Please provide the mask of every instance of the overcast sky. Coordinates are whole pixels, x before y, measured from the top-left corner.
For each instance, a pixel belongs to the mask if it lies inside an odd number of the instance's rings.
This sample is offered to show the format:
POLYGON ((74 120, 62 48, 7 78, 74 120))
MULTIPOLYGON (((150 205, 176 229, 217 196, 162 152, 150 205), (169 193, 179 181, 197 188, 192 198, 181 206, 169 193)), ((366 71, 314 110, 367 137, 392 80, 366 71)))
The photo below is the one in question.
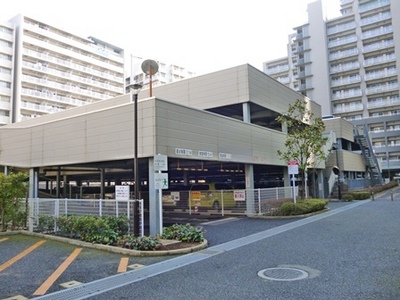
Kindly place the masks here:
MULTIPOLYGON (((122 48, 128 53, 132 53, 134 56, 177 64, 199 74, 206 73, 248 63, 261 70, 262 62, 285 56, 288 36, 292 32, 292 28, 304 24, 307 20, 307 4, 315 0, 167 0, 114 0, 110 1, 100 0, 12 0, 1 4, 0 13, 0 21, 5 21, 20 13, 83 37, 93 36, 122 48)), ((328 18, 339 16, 339 0, 323 0, 328 18)))

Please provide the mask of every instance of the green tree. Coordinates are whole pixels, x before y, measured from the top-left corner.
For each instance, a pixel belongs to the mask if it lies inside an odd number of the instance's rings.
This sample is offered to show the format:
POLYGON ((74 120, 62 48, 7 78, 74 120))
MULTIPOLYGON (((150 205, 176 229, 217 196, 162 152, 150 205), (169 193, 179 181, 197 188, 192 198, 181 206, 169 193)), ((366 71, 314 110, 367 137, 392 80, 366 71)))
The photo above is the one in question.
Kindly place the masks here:
POLYGON ((12 173, 6 176, 4 173, 0 173, 0 219, 1 223, 2 231, 6 231, 9 223, 11 222, 12 228, 13 229, 22 222, 26 219, 27 213, 22 207, 26 204, 20 200, 26 197, 28 186, 27 181, 28 175, 24 173, 20 172, 18 173, 12 173))
POLYGON ((305 179, 307 175, 307 168, 314 167, 321 161, 325 160, 326 156, 324 149, 327 139, 323 134, 325 130, 325 125, 321 118, 315 117, 313 112, 307 107, 308 101, 297 99, 294 104, 289 105, 288 111, 280 115, 276 120, 287 127, 287 137, 285 143, 286 150, 282 151, 278 150, 278 154, 282 160, 287 162, 291 160, 297 160, 302 181, 300 193, 300 197, 304 199, 305 186, 306 182, 305 179))

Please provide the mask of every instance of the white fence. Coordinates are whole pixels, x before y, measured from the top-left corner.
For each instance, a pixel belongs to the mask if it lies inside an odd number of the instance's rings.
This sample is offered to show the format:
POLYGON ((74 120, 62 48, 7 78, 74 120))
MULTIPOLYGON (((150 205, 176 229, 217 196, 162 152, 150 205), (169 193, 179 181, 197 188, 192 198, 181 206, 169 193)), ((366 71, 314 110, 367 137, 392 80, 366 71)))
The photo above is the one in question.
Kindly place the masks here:
MULTIPOLYGON (((163 191, 163 209, 166 211, 172 211, 192 214, 211 213, 217 215, 230 215, 234 214, 241 215, 252 215, 256 214, 263 215, 268 214, 273 215, 278 209, 283 202, 294 201, 293 187, 278 187, 274 188, 237 190, 211 190, 189 191, 163 191)), ((298 186, 294 191, 297 198, 298 192, 298 186)))
POLYGON ((38 219, 39 215, 47 214, 56 217, 64 215, 85 215, 106 216, 113 215, 117 216, 122 215, 126 215, 130 221, 130 228, 133 228, 134 209, 134 203, 137 201, 139 205, 139 232, 141 236, 144 236, 144 217, 143 200, 115 200, 93 199, 61 199, 33 198, 29 198, 29 230, 31 233, 38 224, 38 219))

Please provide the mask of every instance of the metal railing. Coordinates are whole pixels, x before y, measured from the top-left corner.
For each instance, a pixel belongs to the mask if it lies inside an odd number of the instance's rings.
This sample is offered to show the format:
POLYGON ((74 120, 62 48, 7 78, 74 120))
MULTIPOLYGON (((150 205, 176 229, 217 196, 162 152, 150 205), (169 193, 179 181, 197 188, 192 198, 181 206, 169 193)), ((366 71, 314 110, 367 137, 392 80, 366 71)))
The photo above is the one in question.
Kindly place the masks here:
POLYGON ((139 232, 141 236, 144 236, 144 215, 143 200, 115 200, 93 199, 67 199, 35 198, 28 198, 29 212, 29 231, 33 232, 34 228, 38 225, 39 216, 45 214, 50 215, 56 218, 63 215, 86 215, 105 216, 114 215, 116 216, 125 215, 129 218, 130 232, 132 231, 134 222, 133 223, 134 214, 133 210, 134 206, 134 202, 139 201, 139 232))
MULTIPOLYGON (((196 214, 231 215, 273 215, 278 209, 283 202, 294 202, 293 187, 278 187, 274 188, 245 189, 229 190, 213 190, 191 191, 186 190, 182 191, 163 191, 163 209, 166 211, 172 211, 186 213, 192 215, 196 214)), ((294 195, 298 196, 298 187, 296 186, 294 195)))

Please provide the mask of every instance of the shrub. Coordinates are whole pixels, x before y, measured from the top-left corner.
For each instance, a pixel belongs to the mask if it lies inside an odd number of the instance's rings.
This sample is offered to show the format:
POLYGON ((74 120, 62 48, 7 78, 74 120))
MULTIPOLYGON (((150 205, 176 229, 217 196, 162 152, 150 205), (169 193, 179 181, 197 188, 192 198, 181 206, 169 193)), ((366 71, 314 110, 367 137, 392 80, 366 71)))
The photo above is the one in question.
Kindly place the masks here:
POLYGON ((127 216, 125 215, 118 216, 110 215, 111 216, 107 216, 103 217, 108 225, 113 231, 117 232, 119 236, 122 236, 127 234, 129 230, 129 220, 127 216))
POLYGON ((48 214, 43 214, 38 216, 38 224, 36 230, 40 232, 44 232, 49 233, 54 232, 55 226, 55 219, 52 215, 48 214))
POLYGON ((353 194, 351 193, 347 193, 348 194, 344 194, 342 197, 342 200, 345 201, 353 201, 354 199, 353 194))
POLYGON ((173 225, 168 227, 164 227, 163 230, 163 234, 162 232, 161 238, 166 239, 177 240, 187 242, 202 242, 204 239, 204 232, 201 228, 196 226, 192 226, 189 224, 183 225, 175 224, 173 225))
POLYGON ((126 245, 129 249, 140 250, 147 250, 147 251, 151 250, 155 250, 160 244, 157 238, 155 238, 150 236, 138 237, 131 235, 127 237, 126 238, 125 247, 126 245))
POLYGON ((279 211, 282 216, 298 215, 305 214, 322 210, 324 209, 328 202, 328 201, 320 199, 304 199, 306 200, 301 200, 296 203, 290 202, 286 202, 282 204, 279 211))
POLYGON ((369 199, 371 196, 369 192, 365 191, 353 191, 355 192, 351 192, 351 194, 353 198, 353 199, 358 200, 362 200, 369 199))

